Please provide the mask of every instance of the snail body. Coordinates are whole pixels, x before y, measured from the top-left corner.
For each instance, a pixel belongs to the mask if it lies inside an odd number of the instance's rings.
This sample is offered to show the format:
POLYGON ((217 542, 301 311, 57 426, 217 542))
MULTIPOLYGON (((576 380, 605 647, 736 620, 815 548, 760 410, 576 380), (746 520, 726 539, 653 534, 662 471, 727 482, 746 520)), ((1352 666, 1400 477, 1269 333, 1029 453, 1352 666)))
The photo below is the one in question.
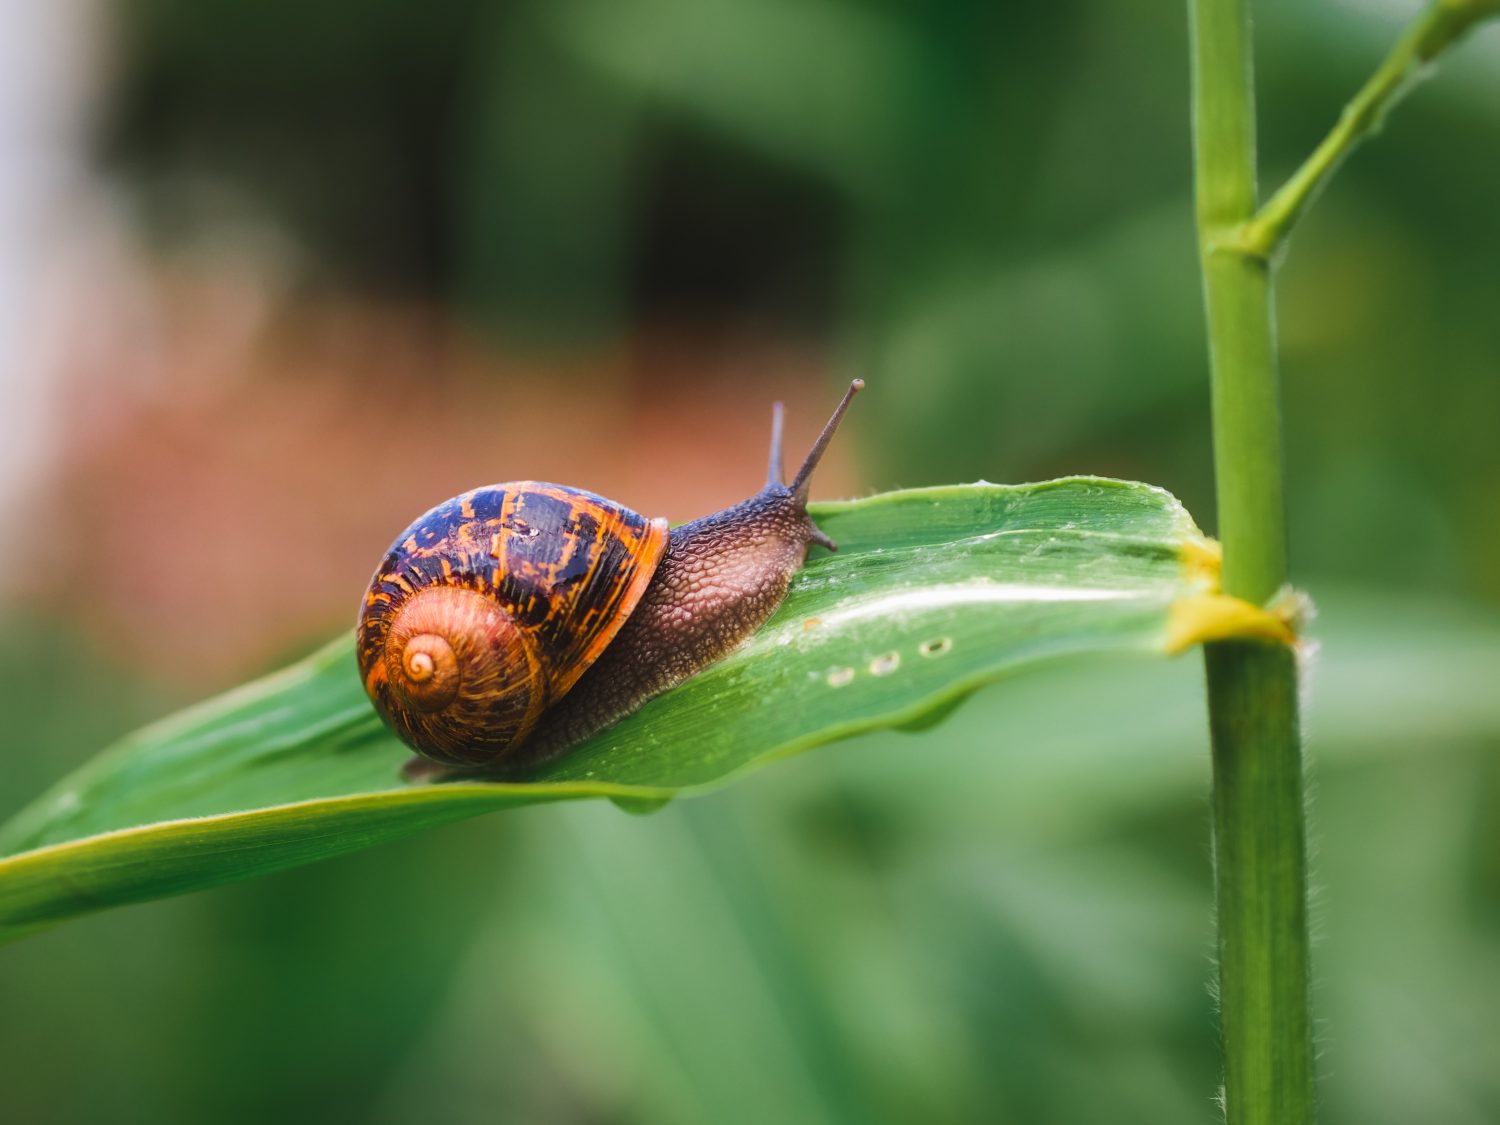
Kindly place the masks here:
POLYGON ((357 657, 365 689, 386 724, 418 753, 457 772, 512 773, 549 760, 727 654, 763 624, 780 604, 813 543, 835 548, 806 512, 810 476, 861 382, 853 382, 791 485, 782 482, 780 405, 775 410, 767 486, 740 504, 669 530, 664 519, 649 519, 587 490, 535 481, 510 482, 473 490, 438 505, 412 523, 389 549, 366 592, 357 627, 357 657))

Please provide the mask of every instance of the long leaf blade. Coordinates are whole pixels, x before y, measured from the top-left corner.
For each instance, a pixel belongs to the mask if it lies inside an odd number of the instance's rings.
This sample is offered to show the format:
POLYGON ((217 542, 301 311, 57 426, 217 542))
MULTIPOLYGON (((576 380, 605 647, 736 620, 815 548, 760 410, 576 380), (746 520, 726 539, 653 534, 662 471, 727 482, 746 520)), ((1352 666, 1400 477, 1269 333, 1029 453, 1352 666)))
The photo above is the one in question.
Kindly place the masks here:
POLYGON ((59 784, 0 830, 0 937, 92 910, 191 890, 335 855, 495 808, 583 797, 608 797, 628 808, 647 808, 682 793, 703 791, 764 762, 870 729, 930 724, 976 687, 1040 661, 1101 652, 1165 653, 1171 607, 1212 581, 1183 560, 1203 539, 1189 516, 1168 493, 1148 486, 1094 477, 1022 486, 978 485, 902 492, 816 507, 815 515, 842 550, 810 560, 779 612, 752 641, 724 661, 577 748, 529 783, 405 784, 398 775, 407 752, 384 730, 362 694, 347 637, 283 671, 131 735, 59 784))

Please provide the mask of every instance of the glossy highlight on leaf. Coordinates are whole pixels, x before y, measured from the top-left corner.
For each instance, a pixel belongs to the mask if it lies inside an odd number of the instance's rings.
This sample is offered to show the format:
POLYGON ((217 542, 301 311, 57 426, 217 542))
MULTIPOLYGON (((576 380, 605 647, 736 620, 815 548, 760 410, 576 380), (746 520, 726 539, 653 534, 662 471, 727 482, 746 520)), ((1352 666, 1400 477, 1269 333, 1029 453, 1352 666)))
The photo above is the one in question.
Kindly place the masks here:
POLYGON ((733 655, 555 761, 530 782, 407 784, 399 775, 407 751, 383 728, 362 692, 348 637, 283 670, 130 735, 63 781, 0 829, 0 937, 14 936, 93 909, 180 893, 337 855, 489 810, 550 801, 604 796, 631 812, 647 812, 675 796, 705 791, 766 762, 872 729, 928 727, 981 685, 1040 662, 1104 652, 1167 653, 1173 605, 1214 589, 1202 534, 1170 493, 1141 484, 1085 477, 1022 486, 972 485, 906 491, 814 506, 815 517, 842 548, 836 555, 817 551, 768 625, 733 655))

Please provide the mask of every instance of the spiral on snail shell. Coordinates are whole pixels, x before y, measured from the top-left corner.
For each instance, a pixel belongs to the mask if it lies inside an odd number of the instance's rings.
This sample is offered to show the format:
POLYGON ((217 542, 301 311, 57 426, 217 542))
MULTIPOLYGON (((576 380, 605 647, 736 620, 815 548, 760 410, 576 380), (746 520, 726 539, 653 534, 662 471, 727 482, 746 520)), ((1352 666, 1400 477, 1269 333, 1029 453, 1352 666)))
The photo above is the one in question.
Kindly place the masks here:
POLYGON ((443 585, 419 591, 398 613, 387 636, 380 672, 389 686, 392 709, 399 713, 413 736, 431 751, 458 761, 503 749, 534 724, 547 697, 545 675, 532 643, 501 606, 470 589, 443 585))

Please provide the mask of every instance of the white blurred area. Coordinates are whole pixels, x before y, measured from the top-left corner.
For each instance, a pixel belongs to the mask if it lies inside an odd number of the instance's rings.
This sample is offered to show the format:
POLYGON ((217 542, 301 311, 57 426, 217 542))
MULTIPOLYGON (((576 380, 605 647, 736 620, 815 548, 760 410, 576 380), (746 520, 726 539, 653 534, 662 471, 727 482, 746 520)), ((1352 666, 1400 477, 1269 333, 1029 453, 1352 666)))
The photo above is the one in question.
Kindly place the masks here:
MULTIPOLYGON (((263 268, 282 246, 268 231, 239 246, 232 221, 211 230, 203 270, 189 263, 196 246, 173 268, 147 245, 128 198, 98 165, 98 132, 114 80, 115 8, 103 0, 0 0, 0 21, 11 33, 0 38, 0 403, 0 520, 46 518, 56 478, 139 423, 166 400, 187 406, 242 375, 248 345, 265 324, 269 272, 263 268)), ((28 594, 28 581, 0 576, 0 595, 28 594)), ((45 563, 56 545, 50 536, 37 555, 45 563)))
POLYGON ((87 156, 93 109, 101 76, 101 0, 0 0, 0 23, 9 33, 0 37, 0 402, 0 517, 8 522, 58 439, 66 406, 57 393, 64 350, 88 346, 87 319, 70 298, 82 295, 83 281, 97 270, 110 270, 110 235, 98 186, 91 177, 87 156))

